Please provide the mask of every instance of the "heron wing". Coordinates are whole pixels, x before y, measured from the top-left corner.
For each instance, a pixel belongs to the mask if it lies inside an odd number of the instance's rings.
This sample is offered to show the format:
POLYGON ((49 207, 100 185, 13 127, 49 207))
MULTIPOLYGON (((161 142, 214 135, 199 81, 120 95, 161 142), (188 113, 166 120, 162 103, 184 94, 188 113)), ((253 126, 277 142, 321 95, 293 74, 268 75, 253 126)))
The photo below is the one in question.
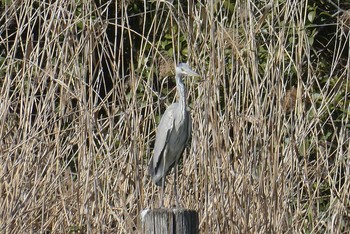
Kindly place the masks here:
POLYGON ((178 105, 178 103, 173 103, 175 104, 170 105, 164 113, 157 129, 155 145, 153 159, 152 157, 152 162, 153 170, 155 170, 159 164, 162 159, 163 154, 168 142, 169 142, 169 137, 172 130, 174 126, 174 114, 178 105))

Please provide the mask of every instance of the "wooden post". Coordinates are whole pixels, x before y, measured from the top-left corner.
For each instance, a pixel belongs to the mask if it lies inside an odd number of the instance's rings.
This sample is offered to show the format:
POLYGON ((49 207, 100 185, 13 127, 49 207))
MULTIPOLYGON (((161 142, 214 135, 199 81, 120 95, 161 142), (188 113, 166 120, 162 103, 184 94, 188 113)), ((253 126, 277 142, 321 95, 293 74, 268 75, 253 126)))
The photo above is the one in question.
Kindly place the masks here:
POLYGON ((160 208, 158 209, 149 209, 143 210, 141 214, 142 228, 142 233, 145 234, 198 234, 199 232, 198 227, 199 223, 198 214, 195 210, 179 209, 174 209, 160 208))

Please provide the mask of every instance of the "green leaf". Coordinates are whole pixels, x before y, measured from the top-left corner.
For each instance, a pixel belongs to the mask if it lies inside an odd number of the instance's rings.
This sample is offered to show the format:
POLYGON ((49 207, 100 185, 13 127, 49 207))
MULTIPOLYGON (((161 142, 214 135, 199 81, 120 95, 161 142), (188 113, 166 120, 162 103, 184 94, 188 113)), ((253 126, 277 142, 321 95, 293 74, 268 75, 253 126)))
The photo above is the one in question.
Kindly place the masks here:
POLYGON ((314 9, 308 13, 308 20, 312 23, 314 21, 316 14, 316 10, 314 9))

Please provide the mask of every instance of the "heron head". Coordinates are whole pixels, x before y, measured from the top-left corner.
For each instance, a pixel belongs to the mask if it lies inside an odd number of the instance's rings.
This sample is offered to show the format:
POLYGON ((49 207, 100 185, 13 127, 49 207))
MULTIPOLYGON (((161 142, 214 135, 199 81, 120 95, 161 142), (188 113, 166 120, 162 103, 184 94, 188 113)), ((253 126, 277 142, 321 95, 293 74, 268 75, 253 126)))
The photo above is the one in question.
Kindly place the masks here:
POLYGON ((189 76, 199 76, 199 74, 198 74, 191 69, 187 63, 181 63, 177 65, 176 70, 176 74, 182 76, 186 75, 189 76))

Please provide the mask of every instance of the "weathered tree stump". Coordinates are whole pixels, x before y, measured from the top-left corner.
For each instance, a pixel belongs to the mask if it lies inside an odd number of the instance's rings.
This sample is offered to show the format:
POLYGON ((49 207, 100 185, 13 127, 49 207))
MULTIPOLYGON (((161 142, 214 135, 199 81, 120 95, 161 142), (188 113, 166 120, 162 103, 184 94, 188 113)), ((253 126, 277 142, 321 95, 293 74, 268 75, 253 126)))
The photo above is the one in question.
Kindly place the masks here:
POLYGON ((198 214, 195 210, 181 209, 174 209, 161 208, 157 209, 149 209, 143 210, 141 214, 142 228, 142 233, 145 234, 198 234, 198 229, 199 223, 198 214))

